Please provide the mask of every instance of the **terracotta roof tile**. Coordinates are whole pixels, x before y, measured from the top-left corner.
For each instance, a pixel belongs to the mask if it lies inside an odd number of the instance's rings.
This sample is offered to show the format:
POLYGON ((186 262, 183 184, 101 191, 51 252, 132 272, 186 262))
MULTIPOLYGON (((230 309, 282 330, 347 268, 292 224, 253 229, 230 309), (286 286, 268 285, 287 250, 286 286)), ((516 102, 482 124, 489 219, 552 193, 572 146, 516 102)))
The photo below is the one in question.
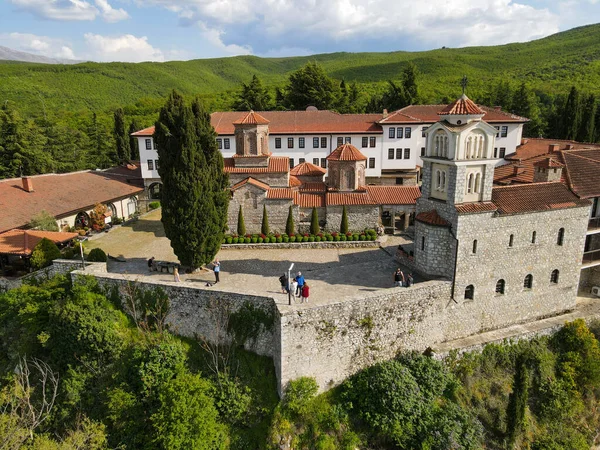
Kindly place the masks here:
POLYGON ((106 203, 142 193, 144 188, 137 183, 120 176, 100 171, 84 171, 64 174, 48 174, 29 177, 33 185, 34 192, 27 192, 23 189, 21 178, 0 180, 0 232, 26 226, 32 218, 44 210, 56 217, 65 217, 82 210, 88 210, 98 203, 106 203))
POLYGON ((267 192, 267 199, 294 199, 296 196, 294 191, 290 188, 270 188, 267 192))
POLYGON ((247 113, 241 118, 233 122, 234 125, 263 125, 271 123, 261 115, 251 110, 251 111, 247 113))
POLYGON ((250 174, 255 173, 285 173, 289 172, 289 158, 285 157, 278 157, 270 156, 267 167, 235 167, 234 158, 224 158, 224 168, 225 172, 230 173, 242 174, 246 173, 250 174))
POLYGON ((422 195, 418 186, 367 186, 366 189, 373 200, 376 204, 385 205, 411 205, 416 204, 416 200, 422 195))
POLYGON ((155 130, 155 126, 151 126, 151 127, 146 128, 135 132, 130 135, 133 136, 138 137, 147 136, 151 136, 153 135, 155 130))
POLYGON ((326 170, 318 166, 308 162, 303 163, 299 164, 294 167, 290 170, 290 174, 296 176, 315 176, 324 175, 326 172, 326 170))
POLYGON ((470 203, 456 204, 455 207, 459 214, 465 214, 485 212, 492 212, 497 210, 497 207, 491 202, 479 202, 477 203, 470 203))
POLYGON ((570 140, 562 140, 539 138, 524 138, 521 145, 517 146, 515 153, 506 156, 505 159, 512 161, 520 159, 523 160, 537 156, 546 155, 551 156, 550 146, 554 146, 558 147, 554 150, 557 154, 559 150, 572 150, 600 148, 600 144, 594 144, 582 143, 570 140))
MULTIPOLYGON (((410 105, 399 110, 402 113, 408 116, 416 118, 425 123, 434 123, 440 120, 438 113, 448 106, 446 105, 410 105)), ((479 105, 478 107, 485 113, 482 119, 487 122, 511 122, 520 123, 527 122, 528 119, 495 108, 479 105)))
MULTIPOLYGON (((521 184, 526 183, 532 183, 534 178, 535 164, 543 161, 549 157, 555 158, 559 163, 562 158, 561 152, 558 153, 546 154, 535 156, 525 160, 518 160, 515 162, 496 167, 494 173, 494 184, 501 185, 517 183, 521 184)), ((561 181, 566 183, 566 172, 563 170, 561 181)))
POLYGON ((302 191, 325 192, 327 189, 326 184, 323 182, 308 182, 302 184, 298 190, 302 191))
POLYGON ((414 117, 402 112, 402 110, 398 110, 390 114, 386 117, 380 120, 379 123, 382 124, 411 123, 416 122, 419 123, 423 121, 418 118, 414 117))
POLYGON ((292 187, 298 187, 302 185, 303 184, 301 180, 295 176, 291 175, 289 177, 289 186, 292 187))
POLYGON ((295 203, 302 208, 311 208, 316 207, 320 208, 326 206, 326 197, 324 193, 314 193, 300 192, 296 192, 295 203))
POLYGON ((232 185, 231 190, 236 190, 245 185, 246 184, 250 184, 260 188, 266 191, 270 189, 269 185, 254 178, 250 177, 247 178, 237 183, 233 186, 232 185))
POLYGON ((463 93, 462 96, 447 106, 438 113, 440 115, 483 115, 486 113, 481 109, 471 100, 463 93))
POLYGON ((328 192, 326 195, 326 201, 327 205, 335 206, 340 205, 372 205, 377 204, 371 197, 368 192, 328 192))
POLYGON ((540 161, 535 162, 533 165, 534 167, 551 168, 562 168, 566 166, 555 159, 551 157, 548 157, 540 161))
POLYGON ((569 187, 581 198, 585 198, 600 197, 600 148, 596 149, 563 151, 561 155, 567 169, 562 171, 566 173, 569 187))
POLYGON ((0 254, 7 254, 25 256, 30 256, 35 247, 43 238, 47 238, 57 244, 67 242, 74 239, 79 235, 76 233, 68 233, 33 230, 11 230, 4 233, 0 234, 0 254))
POLYGON ((358 149, 351 144, 346 143, 336 148, 326 159, 330 161, 332 160, 347 161, 358 161, 367 160, 367 157, 362 154, 358 149))
POLYGON ((420 222, 435 226, 447 227, 450 226, 450 223, 444 219, 438 214, 436 210, 430 210, 432 211, 422 212, 416 215, 415 219, 420 222))
POLYGON ((550 210, 568 207, 586 206, 590 203, 586 200, 581 200, 574 194, 563 184, 559 182, 550 182, 546 183, 537 183, 509 186, 494 187, 492 191, 492 202, 497 206, 499 214, 516 214, 550 210))

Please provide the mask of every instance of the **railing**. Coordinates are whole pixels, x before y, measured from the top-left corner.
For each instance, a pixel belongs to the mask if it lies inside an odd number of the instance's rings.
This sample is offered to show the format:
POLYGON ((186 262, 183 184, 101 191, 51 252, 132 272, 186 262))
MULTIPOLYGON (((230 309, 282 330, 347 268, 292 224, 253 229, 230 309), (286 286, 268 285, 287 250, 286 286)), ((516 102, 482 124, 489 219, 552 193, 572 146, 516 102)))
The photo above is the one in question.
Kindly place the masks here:
POLYGON ((582 263, 585 264, 596 262, 600 262, 600 249, 596 250, 587 252, 584 252, 583 257, 582 263))
POLYGON ((589 230, 597 228, 600 228, 600 217, 595 217, 597 218, 593 218, 589 219, 588 227, 588 231, 589 230))

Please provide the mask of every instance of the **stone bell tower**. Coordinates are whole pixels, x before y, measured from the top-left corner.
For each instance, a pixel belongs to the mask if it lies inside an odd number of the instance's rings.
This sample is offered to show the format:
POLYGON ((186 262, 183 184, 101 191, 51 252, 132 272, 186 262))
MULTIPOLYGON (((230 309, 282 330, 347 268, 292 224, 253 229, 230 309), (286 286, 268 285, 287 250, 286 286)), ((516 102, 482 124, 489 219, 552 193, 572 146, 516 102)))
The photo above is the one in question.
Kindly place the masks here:
POLYGON ((337 148, 326 158, 328 162, 329 166, 328 186, 341 191, 350 191, 357 190, 361 187, 366 186, 365 179, 365 174, 367 157, 362 154, 357 148, 350 144, 343 144, 337 148))
POLYGON ((268 140, 269 132, 268 124, 271 123, 262 116, 254 111, 251 111, 233 123, 235 130, 236 156, 270 156, 268 140))

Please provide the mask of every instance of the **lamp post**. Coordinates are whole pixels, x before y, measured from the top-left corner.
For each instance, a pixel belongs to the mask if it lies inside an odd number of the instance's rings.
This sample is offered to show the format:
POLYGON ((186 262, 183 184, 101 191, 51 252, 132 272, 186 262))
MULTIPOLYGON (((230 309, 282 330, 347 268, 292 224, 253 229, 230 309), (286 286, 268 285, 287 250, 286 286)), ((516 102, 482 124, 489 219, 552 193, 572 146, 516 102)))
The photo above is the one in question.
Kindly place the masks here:
POLYGON ((292 262, 288 270, 287 291, 288 289, 288 300, 290 307, 292 303, 291 298, 291 270, 293 269, 294 265, 292 262))
POLYGON ((80 242, 80 252, 82 264, 82 270, 85 270, 85 263, 83 249, 83 244, 84 243, 80 242))

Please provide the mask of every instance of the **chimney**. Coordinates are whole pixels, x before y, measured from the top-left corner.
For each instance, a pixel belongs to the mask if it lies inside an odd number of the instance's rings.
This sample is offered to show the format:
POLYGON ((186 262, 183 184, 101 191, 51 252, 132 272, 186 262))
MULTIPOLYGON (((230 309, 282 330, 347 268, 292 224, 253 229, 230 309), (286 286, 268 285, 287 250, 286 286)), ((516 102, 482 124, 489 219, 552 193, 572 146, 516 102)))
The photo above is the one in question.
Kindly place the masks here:
POLYGON ((388 111, 389 110, 385 109, 383 111, 383 117, 384 119, 388 117, 388 111))
POLYGON ((513 175, 518 175, 523 167, 521 164, 522 160, 520 159, 518 159, 516 164, 513 167, 513 175))
POLYGON ((567 147, 568 150, 572 150, 574 147, 574 145, 572 144, 568 144, 567 147))
POLYGON ((554 143, 556 144, 550 144, 549 147, 549 151, 550 153, 557 152, 559 150, 560 146, 561 145, 554 143))
POLYGON ((521 141, 521 145, 524 145, 528 143, 529 139, 525 138, 524 137, 521 141))
POLYGON ((499 105, 495 106, 494 105, 494 110, 499 111, 503 110, 502 109, 502 106, 497 106, 499 105))
POLYGON ((27 192, 32 192, 34 191, 33 187, 33 183, 31 178, 27 176, 23 176, 22 179, 22 183, 23 189, 27 192))

